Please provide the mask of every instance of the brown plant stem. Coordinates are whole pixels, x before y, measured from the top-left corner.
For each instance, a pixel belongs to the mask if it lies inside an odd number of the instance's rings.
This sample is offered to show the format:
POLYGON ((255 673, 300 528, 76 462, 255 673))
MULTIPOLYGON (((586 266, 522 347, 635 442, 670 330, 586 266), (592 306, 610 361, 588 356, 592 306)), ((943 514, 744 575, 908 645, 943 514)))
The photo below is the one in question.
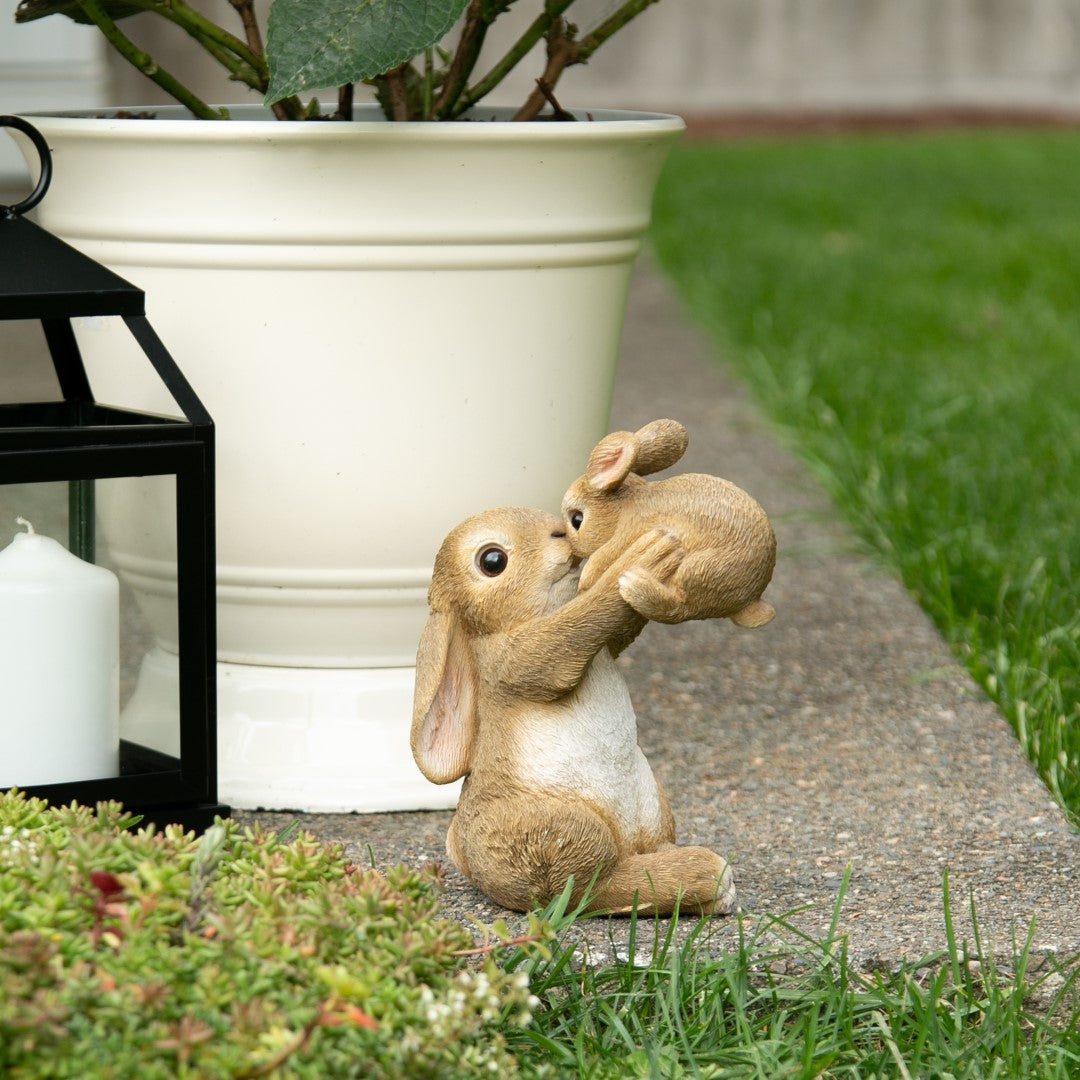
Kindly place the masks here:
POLYGON ((600 46, 630 21, 658 0, 627 0, 614 13, 579 40, 575 40, 572 30, 564 20, 560 18, 552 23, 546 34, 548 42, 548 58, 544 73, 537 81, 537 90, 533 91, 513 119, 517 121, 532 120, 537 116, 562 73, 567 67, 586 62, 600 46))
MULTIPOLYGON (((519 122, 534 120, 547 101, 554 101, 553 90, 563 70, 575 62, 577 45, 573 37, 573 30, 563 19, 559 19, 548 32, 547 63, 541 77, 536 80, 536 89, 532 92, 512 119, 519 122)), ((556 105, 558 115, 559 109, 556 105)))
POLYGON ((383 77, 388 93, 391 110, 391 119, 398 121, 405 121, 409 120, 408 96, 405 75, 407 64, 387 72, 383 77))
POLYGON ((354 100, 354 84, 350 82, 342 85, 338 88, 337 109, 334 115, 334 119, 348 120, 352 120, 354 100))
MULTIPOLYGON (((265 94, 268 83, 268 70, 265 58, 265 51, 260 28, 254 11, 253 0, 228 0, 240 17, 248 47, 258 63, 263 84, 258 88, 265 94)), ((298 98, 294 95, 288 98, 280 100, 270 106, 275 117, 280 120, 291 119, 301 119, 303 114, 302 106, 298 98)))
POLYGON ((261 58, 265 55, 260 29, 254 12, 252 0, 228 0, 240 17, 248 45, 253 54, 261 58))
POLYGON ((467 82, 476 63, 488 28, 494 16, 488 14, 490 6, 489 0, 471 0, 465 16, 465 23, 440 93, 433 110, 434 114, 442 118, 450 115, 467 82))
POLYGON ((506 53, 484 77, 461 95, 453 110, 453 116, 458 115, 492 91, 542 38, 549 32, 551 27, 574 0, 547 0, 542 13, 536 17, 506 53))
POLYGON ((536 80, 537 87, 553 111, 553 115, 556 120, 563 121, 576 121, 577 118, 570 112, 563 108, 555 96, 552 88, 542 79, 536 80))
POLYGON ((254 1078, 268 1076, 281 1067, 288 1059, 301 1050, 308 1044, 317 1028, 322 1025, 328 1012, 327 1003, 323 1002, 315 1016, 305 1024, 293 1039, 260 1065, 236 1074, 239 1080, 254 1080, 254 1078))
POLYGON ((545 940, 544 935, 527 935, 503 941, 502 940, 467 949, 452 950, 450 955, 457 957, 485 956, 503 948, 519 947, 523 945, 540 943, 545 940))

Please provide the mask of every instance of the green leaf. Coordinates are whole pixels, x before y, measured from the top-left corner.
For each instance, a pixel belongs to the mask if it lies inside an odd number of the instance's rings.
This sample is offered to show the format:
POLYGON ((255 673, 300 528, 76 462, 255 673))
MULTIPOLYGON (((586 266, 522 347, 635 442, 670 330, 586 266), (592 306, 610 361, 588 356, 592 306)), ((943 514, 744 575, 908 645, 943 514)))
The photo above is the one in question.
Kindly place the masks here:
POLYGON ((274 0, 268 22, 267 57, 271 75, 266 98, 267 105, 297 93, 367 80, 404 64, 447 34, 465 9, 469 0, 274 0))

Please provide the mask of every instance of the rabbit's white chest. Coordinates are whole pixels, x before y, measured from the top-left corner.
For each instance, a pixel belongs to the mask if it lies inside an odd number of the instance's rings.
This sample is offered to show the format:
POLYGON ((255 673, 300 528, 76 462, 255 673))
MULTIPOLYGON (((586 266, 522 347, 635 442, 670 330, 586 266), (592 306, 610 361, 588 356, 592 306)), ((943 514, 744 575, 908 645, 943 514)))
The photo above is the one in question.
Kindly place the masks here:
POLYGON ((637 742, 636 718, 626 685, 612 657, 604 650, 593 660, 581 684, 567 700, 538 710, 527 719, 518 765, 529 786, 570 790, 608 811, 624 832, 625 841, 640 833, 661 830, 660 798, 652 771, 637 742))

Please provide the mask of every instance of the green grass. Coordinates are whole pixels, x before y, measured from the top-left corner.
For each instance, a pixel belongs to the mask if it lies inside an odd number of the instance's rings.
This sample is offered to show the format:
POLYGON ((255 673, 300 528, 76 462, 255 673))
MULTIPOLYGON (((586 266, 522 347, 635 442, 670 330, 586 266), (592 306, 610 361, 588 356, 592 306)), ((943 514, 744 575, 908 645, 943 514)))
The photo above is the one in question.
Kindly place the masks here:
POLYGON ((1080 814, 1080 338, 1080 134, 1058 132, 830 138, 687 145, 675 152, 658 191, 653 235, 659 259, 729 362, 748 381, 765 409, 814 467, 858 532, 894 567, 1014 727, 1053 794, 1074 815, 1080 814))
MULTIPOLYGON (((555 1076, 608 1080, 631 1078, 868 1078, 1069 1078, 1080 1074, 1080 1003, 1077 999, 1077 972, 1062 974, 1059 968, 1034 974, 1029 940, 1018 944, 1004 969, 983 950, 977 927, 971 954, 954 937, 946 877, 943 914, 949 950, 893 970, 860 975, 848 959, 845 939, 835 932, 847 879, 836 904, 832 930, 819 942, 805 937, 785 918, 741 923, 738 946, 711 957, 705 939, 709 920, 696 924, 683 944, 677 943, 676 924, 637 919, 630 923, 630 955, 638 960, 595 967, 563 940, 548 956, 524 955, 509 960, 508 967, 524 966, 540 1003, 532 1026, 509 1034, 510 1046, 527 1074, 543 1065, 555 1076)), ((564 933, 572 922, 562 904, 544 914, 564 933)))

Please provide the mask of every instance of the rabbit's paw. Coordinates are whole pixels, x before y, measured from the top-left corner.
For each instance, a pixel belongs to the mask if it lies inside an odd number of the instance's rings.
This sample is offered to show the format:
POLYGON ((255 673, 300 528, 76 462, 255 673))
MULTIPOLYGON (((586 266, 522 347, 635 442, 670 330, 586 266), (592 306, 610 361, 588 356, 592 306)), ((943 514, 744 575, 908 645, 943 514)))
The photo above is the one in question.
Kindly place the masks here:
POLYGON ((635 567, 623 572, 618 580, 620 596, 639 614, 652 621, 664 623, 675 623, 686 619, 686 596, 682 589, 662 583, 653 573, 640 567, 635 567))
POLYGON ((684 909, 700 910, 703 914, 720 915, 728 914, 734 909, 736 892, 733 873, 728 862, 718 854, 707 848, 695 847, 669 849, 672 859, 679 859, 681 902, 684 909))
POLYGON ((657 527, 649 530, 638 536, 623 550, 615 550, 613 544, 605 545, 600 551, 586 559, 579 581, 579 591, 585 591, 602 579, 606 580, 608 587, 615 588, 620 577, 627 570, 640 568, 650 572, 661 581, 666 581, 673 576, 685 557, 680 536, 670 529, 657 527))
POLYGON ((736 891, 732 872, 729 865, 720 856, 715 856, 717 862, 713 897, 710 904, 708 897, 708 889, 714 880, 713 874, 709 875, 705 884, 706 890, 705 895, 706 899, 702 906, 705 914, 722 915, 731 913, 735 906, 736 891))
POLYGON ((668 528, 655 527, 641 534, 624 550, 618 561, 619 565, 626 567, 639 567, 652 571, 663 580, 669 577, 681 563, 684 553, 679 534, 668 528))

